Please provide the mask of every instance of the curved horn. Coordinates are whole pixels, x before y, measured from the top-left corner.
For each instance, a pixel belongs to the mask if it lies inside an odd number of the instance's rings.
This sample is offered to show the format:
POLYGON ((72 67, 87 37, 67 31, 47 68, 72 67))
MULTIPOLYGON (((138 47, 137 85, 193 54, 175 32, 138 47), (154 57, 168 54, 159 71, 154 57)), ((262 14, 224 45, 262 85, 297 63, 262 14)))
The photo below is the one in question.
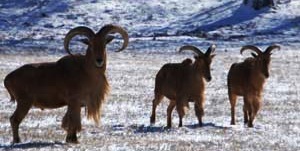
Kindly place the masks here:
POLYGON ((245 50, 249 50, 248 49, 253 51, 257 53, 259 55, 263 54, 262 53, 261 49, 253 45, 245 45, 247 46, 243 46, 240 51, 241 55, 245 50))
POLYGON ((127 31, 121 27, 116 25, 115 25, 110 24, 106 25, 99 30, 96 34, 96 36, 103 36, 103 38, 107 37, 105 36, 111 33, 117 33, 121 34, 122 37, 124 41, 122 46, 117 52, 124 50, 128 45, 129 41, 129 37, 127 31))
POLYGON ((190 50, 194 52, 198 55, 201 56, 199 55, 204 55, 204 54, 201 50, 194 46, 190 45, 186 45, 181 47, 180 46, 179 52, 182 52, 184 50, 190 50))
POLYGON ((65 37, 64 42, 64 48, 68 54, 72 55, 69 49, 69 44, 72 38, 76 36, 77 35, 83 35, 87 37, 89 41, 93 36, 94 38, 95 34, 90 28, 84 26, 80 26, 75 28, 74 28, 69 31, 65 37))
POLYGON ((266 48, 266 51, 263 53, 267 54, 270 54, 272 50, 276 49, 280 50, 281 47, 279 45, 273 44, 275 45, 272 45, 266 48))

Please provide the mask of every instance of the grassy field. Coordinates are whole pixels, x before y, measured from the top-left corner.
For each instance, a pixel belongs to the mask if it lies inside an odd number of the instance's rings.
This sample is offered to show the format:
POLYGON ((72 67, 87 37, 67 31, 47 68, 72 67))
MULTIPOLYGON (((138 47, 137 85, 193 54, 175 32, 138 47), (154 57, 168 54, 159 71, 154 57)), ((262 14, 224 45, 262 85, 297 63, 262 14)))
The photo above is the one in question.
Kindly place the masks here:
POLYGON ((177 112, 173 111, 173 128, 169 130, 165 129, 166 123, 166 110, 169 101, 165 99, 157 108, 157 123, 151 127, 149 123, 153 97, 154 81, 156 73, 162 65, 168 62, 180 62, 187 57, 191 57, 191 54, 163 53, 134 53, 129 51, 118 53, 110 52, 107 74, 111 88, 111 92, 104 106, 100 125, 96 127, 93 122, 87 120, 83 108, 82 115, 83 130, 79 134, 80 145, 66 144, 64 140, 66 134, 60 126, 66 108, 50 110, 42 110, 33 107, 20 126, 20 135, 22 143, 11 146, 12 134, 9 122, 9 118, 15 109, 16 104, 9 101, 9 97, 3 85, 3 80, 6 74, 25 63, 52 61, 56 60, 62 56, 56 54, 48 55, 34 55, 0 54, 0 77, 1 81, 0 90, 0 150, 12 149, 21 150, 25 149, 32 150, 155 150, 238 150, 286 150, 299 150, 300 146, 300 78, 299 74, 300 64, 300 51, 286 50, 276 51, 272 57, 270 76, 265 86, 263 106, 254 123, 254 128, 247 128, 243 123, 242 107, 243 103, 240 98, 236 107, 237 125, 230 126, 230 107, 227 95, 227 87, 226 80, 228 69, 233 62, 241 61, 246 57, 241 55, 236 51, 217 51, 215 59, 212 64, 212 72, 213 80, 207 84, 204 123, 204 127, 196 128, 197 120, 192 107, 183 120, 183 128, 178 128, 178 119, 177 112))

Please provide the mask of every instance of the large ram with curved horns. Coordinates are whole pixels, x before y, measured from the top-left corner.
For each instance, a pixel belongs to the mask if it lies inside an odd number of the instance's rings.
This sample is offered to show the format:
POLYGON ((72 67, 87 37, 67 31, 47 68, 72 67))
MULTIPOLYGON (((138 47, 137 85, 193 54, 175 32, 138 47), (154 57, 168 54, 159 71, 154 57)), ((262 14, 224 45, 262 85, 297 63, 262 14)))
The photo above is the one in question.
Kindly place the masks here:
POLYGON ((179 127, 182 127, 182 119, 185 114, 185 109, 189 108, 188 102, 194 102, 195 113, 198 119, 199 126, 202 126, 202 118, 204 114, 204 106, 205 98, 204 94, 205 88, 205 80, 210 82, 211 78, 210 67, 212 60, 215 55, 211 53, 215 52, 215 45, 211 45, 205 53, 204 53, 194 46, 188 45, 180 48, 179 52, 186 50, 192 51, 196 54, 194 63, 191 59, 186 59, 180 63, 169 63, 164 65, 158 72, 156 76, 155 83, 154 97, 153 101, 152 110, 152 114, 150 120, 151 124, 155 124, 156 108, 159 103, 160 103, 164 96, 170 100, 170 103, 167 109, 167 127, 170 128, 172 123, 171 120, 171 115, 173 110, 176 106, 177 111, 179 115, 179 127))
POLYGON ((229 71, 227 80, 228 88, 228 93, 231 106, 231 124, 235 126, 235 108, 236 104, 237 96, 242 96, 244 99, 244 104, 243 108, 244 116, 244 123, 249 125, 247 127, 253 127, 253 121, 261 107, 263 87, 266 79, 269 77, 269 66, 271 58, 272 50, 276 49, 280 49, 280 46, 276 45, 272 45, 267 48, 264 52, 259 48, 255 46, 251 45, 247 45, 242 47, 240 51, 241 55, 245 50, 250 50, 253 57, 249 57, 240 63, 233 63, 229 71))
POLYGON ((104 26, 100 31, 95 34, 92 30, 87 27, 77 27, 69 31, 65 38, 64 45, 67 52, 71 54, 69 50, 69 43, 72 38, 78 35, 82 35, 87 37, 88 47, 87 51, 85 55, 71 55, 65 56, 55 62, 28 64, 24 65, 8 74, 4 80, 4 84, 10 95, 12 101, 16 101, 17 105, 16 109, 10 119, 13 135, 13 142, 16 143, 20 142, 20 138, 18 133, 19 125, 32 106, 44 109, 49 109, 67 106, 67 111, 64 117, 63 116, 62 126, 67 132, 66 142, 74 143, 78 143, 77 134, 81 129, 81 114, 80 116, 81 107, 86 106, 88 118, 93 118, 96 123, 98 123, 100 117, 101 107, 109 90, 109 85, 105 73, 107 59, 106 54, 106 44, 113 39, 106 36, 112 33, 120 33, 124 41, 123 45, 119 51, 120 51, 126 48, 128 44, 128 34, 124 29, 118 26, 109 24, 104 26))

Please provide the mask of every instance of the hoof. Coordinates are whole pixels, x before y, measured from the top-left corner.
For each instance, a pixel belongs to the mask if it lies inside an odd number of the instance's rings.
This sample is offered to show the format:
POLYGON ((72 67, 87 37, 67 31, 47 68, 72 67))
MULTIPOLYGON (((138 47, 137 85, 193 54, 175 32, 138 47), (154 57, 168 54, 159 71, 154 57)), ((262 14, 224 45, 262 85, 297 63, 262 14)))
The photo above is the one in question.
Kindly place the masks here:
POLYGON ((155 118, 156 117, 152 116, 150 118, 150 124, 155 124, 155 118))
POLYGON ((68 143, 78 144, 79 142, 77 139, 77 138, 76 134, 75 136, 73 135, 71 136, 67 136, 66 141, 68 143))
POLYGON ((249 128, 253 128, 253 124, 252 123, 248 123, 248 126, 249 128))
POLYGON ((20 143, 21 142, 19 136, 18 138, 14 138, 12 144, 20 143))
POLYGON ((67 144, 68 143, 79 144, 79 141, 74 139, 66 139, 67 144))
POLYGON ((164 128, 169 129, 173 126, 169 125, 168 125, 164 128))
POLYGON ((172 128, 168 126, 167 126, 163 128, 166 130, 168 130, 172 128))
POLYGON ((203 127, 203 123, 199 123, 198 125, 199 127, 203 127))

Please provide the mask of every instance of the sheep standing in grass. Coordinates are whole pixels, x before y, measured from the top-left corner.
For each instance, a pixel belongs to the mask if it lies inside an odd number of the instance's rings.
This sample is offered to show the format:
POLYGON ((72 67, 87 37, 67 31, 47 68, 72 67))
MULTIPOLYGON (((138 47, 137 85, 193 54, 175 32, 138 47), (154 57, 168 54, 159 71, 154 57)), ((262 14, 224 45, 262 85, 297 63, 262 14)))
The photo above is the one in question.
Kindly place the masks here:
POLYGON ((248 127, 253 127, 253 121, 259 110, 261 106, 261 99, 263 90, 263 86, 266 80, 269 76, 269 66, 271 58, 271 51, 275 49, 280 49, 280 47, 276 45, 272 45, 267 48, 265 52, 262 52, 257 46, 248 45, 243 47, 240 51, 241 55, 245 50, 250 50, 256 53, 251 53, 253 57, 245 59, 245 61, 240 63, 234 63, 231 67, 228 74, 228 93, 231 106, 231 124, 234 125, 235 123, 235 108, 237 96, 243 96, 244 100, 243 113, 244 111, 244 123, 248 124, 248 127))
POLYGON ((13 133, 13 143, 19 143, 20 139, 18 131, 20 124, 32 106, 43 109, 45 108, 49 109, 67 106, 67 111, 63 119, 62 126, 67 132, 66 142, 74 143, 78 143, 77 134, 81 129, 81 119, 80 112, 82 106, 86 106, 87 110, 88 118, 93 118, 96 123, 98 123, 100 116, 101 108, 109 89, 109 85, 105 73, 106 65, 107 61, 106 56, 106 44, 113 39, 106 38, 108 34, 117 32, 121 34, 124 40, 121 50, 125 49, 128 43, 128 34, 123 28, 113 25, 105 25, 100 31, 95 34, 89 27, 77 27, 69 31, 65 38, 64 44, 66 51, 70 54, 69 47, 70 40, 75 36, 82 35, 87 37, 88 47, 86 55, 70 55, 61 58, 56 62, 41 63, 31 64, 27 64, 13 71, 6 76, 4 80, 4 84, 10 95, 12 101, 17 101, 17 107, 10 119, 10 121, 13 133))
POLYGON ((173 110, 175 106, 179 115, 179 127, 182 127, 182 119, 185 114, 185 108, 188 108, 188 102, 195 102, 195 112, 199 122, 199 126, 202 126, 202 117, 204 114, 204 105, 205 99, 204 95, 205 87, 205 83, 204 78, 207 82, 211 80, 210 66, 212 61, 212 58, 216 55, 212 54, 215 50, 215 45, 211 45, 205 53, 204 53, 197 48, 193 46, 184 46, 180 48, 180 52, 184 50, 190 50, 196 53, 195 60, 193 63, 189 58, 185 60, 181 63, 173 63, 165 64, 159 71, 156 76, 155 83, 155 91, 154 89, 155 97, 153 101, 152 114, 150 120, 151 124, 155 124, 156 108, 163 98, 165 96, 171 101, 167 109, 167 127, 170 128, 171 126, 171 115, 173 110))

